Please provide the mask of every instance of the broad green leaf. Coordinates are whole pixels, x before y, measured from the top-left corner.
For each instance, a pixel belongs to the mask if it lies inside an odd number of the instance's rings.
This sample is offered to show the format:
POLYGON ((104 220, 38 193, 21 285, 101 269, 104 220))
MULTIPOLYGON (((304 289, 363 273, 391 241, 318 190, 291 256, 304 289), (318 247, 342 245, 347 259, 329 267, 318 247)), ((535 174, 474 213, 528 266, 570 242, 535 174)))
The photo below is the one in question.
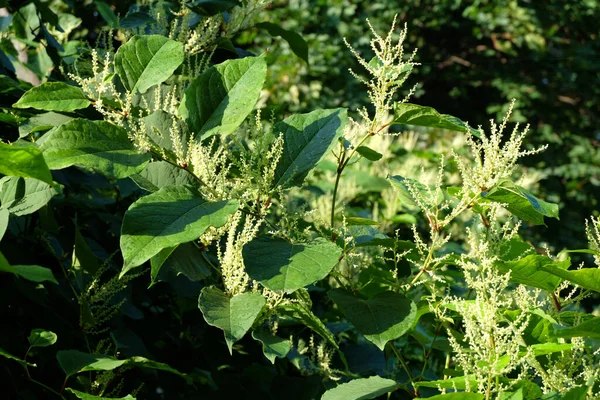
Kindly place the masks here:
POLYGON ((10 359, 15 361, 24 367, 28 366, 35 367, 37 366, 24 360, 20 359, 13 355, 5 351, 4 349, 0 348, 0 356, 1 356, 5 358, 10 359))
MULTIPOLYGON (((422 126, 426 127, 443 129, 462 132, 467 132, 467 124, 459 119, 455 117, 445 114, 441 114, 434 109, 430 107, 407 103, 396 103, 394 106, 394 119, 391 124, 422 126)), ((470 132, 477 135, 475 130, 470 132)))
POLYGON ((192 243, 184 243, 177 246, 167 259, 164 261, 163 268, 170 268, 177 274, 182 274, 188 278, 189 280, 197 282, 209 276, 211 272, 210 266, 203 257, 201 251, 192 243))
POLYGON ((283 29, 281 26, 270 22, 262 22, 254 25, 256 26, 254 27, 266 29, 270 36, 283 38, 289 45, 294 54, 309 64, 308 45, 301 35, 292 31, 283 29))
POLYGON ((235 342, 241 339, 252 326, 266 302, 265 298, 258 293, 248 292, 235 295, 231 298, 214 286, 203 288, 200 294, 198 302, 199 307, 207 323, 224 331, 226 343, 230 353, 232 353, 232 347, 235 342))
POLYGON ((428 187, 413 179, 397 175, 388 177, 388 179, 394 187, 398 189, 399 198, 403 205, 410 209, 421 209, 415 198, 416 195, 420 199, 427 199, 428 203, 440 204, 444 199, 444 195, 443 191, 428 187))
POLYGON ((131 395, 128 395, 124 397, 117 398, 92 395, 87 393, 81 392, 71 388, 66 388, 66 390, 72 393, 78 398, 82 400, 136 400, 136 398, 131 395))
POLYGON ((396 390, 400 385, 393 380, 382 378, 378 376, 371 376, 373 377, 359 379, 355 379, 349 382, 341 384, 335 388, 327 390, 323 395, 321 400, 363 400, 372 399, 396 390))
POLYGON ((41 151, 34 147, 30 146, 26 146, 10 145, 0 142, 0 174, 11 176, 16 176, 34 178, 52 185, 53 180, 49 169, 45 161, 41 151))
POLYGON ((139 28, 144 26, 155 21, 151 16, 143 12, 132 12, 134 13, 129 13, 121 20, 119 24, 121 28, 130 29, 139 28))
POLYGON ((139 187, 149 192, 155 192, 164 187, 169 186, 175 186, 194 185, 196 182, 191 173, 181 168, 164 161, 156 161, 147 164, 145 168, 141 172, 130 177, 139 187))
POLYGON ((549 264, 541 267, 542 270, 576 284, 582 288, 595 291, 600 293, 600 268, 584 268, 577 270, 567 270, 559 267, 555 264, 549 264))
POLYGON ((189 187, 181 187, 171 186, 163 188, 156 192, 141 198, 131 205, 124 216, 120 242, 124 263, 120 276, 124 275, 129 270, 144 263, 163 249, 197 239, 207 228, 223 226, 227 221, 230 214, 234 213, 238 208, 238 202, 234 200, 215 202, 209 202, 202 198, 197 190, 189 187))
POLYGON ((544 216, 559 219, 559 212, 558 205, 542 201, 538 199, 525 189, 509 181, 503 181, 489 191, 481 193, 481 197, 486 200, 504 204, 506 209, 514 215, 528 222, 538 225, 545 225, 544 220, 544 216))
POLYGON ((576 337, 593 338, 600 339, 600 317, 595 317, 582 322, 575 326, 571 327, 567 327, 556 324, 553 325, 554 330, 550 335, 554 337, 567 338, 576 337))
MULTIPOLYGON (((529 347, 533 350, 534 355, 536 356, 546 355, 558 352, 568 351, 574 346, 570 343, 559 343, 548 342, 544 343, 534 344, 529 347)), ((528 354, 524 351, 519 353, 524 357, 528 354)))
MULTIPOLYGON (((483 394, 467 392, 453 392, 455 393, 450 393, 432 396, 427 398, 427 400, 482 400, 486 397, 483 394)), ((425 400, 425 398, 418 398, 414 400, 425 400)), ((510 399, 513 400, 512 396, 510 399)))
MULTIPOLYGON (((501 393, 498 399, 499 400, 522 400, 524 399, 523 394, 523 388, 521 388, 515 392, 505 392, 501 393)), ((483 399, 483 395, 481 395, 482 397, 483 399)))
POLYGON ((57 335, 53 332, 42 329, 33 329, 30 334, 28 340, 31 347, 45 347, 50 346, 56 343, 57 339, 57 335))
POLYGON ((9 221, 9 217, 10 213, 9 213, 8 209, 0 207, 0 241, 1 241, 8 227, 9 221))
POLYGON ((186 90, 179 109, 180 114, 187 122, 190 128, 195 134, 196 139, 201 140, 218 133, 224 135, 232 133, 245 119, 250 113, 259 97, 266 78, 266 63, 264 55, 259 57, 247 57, 240 59, 229 60, 210 68, 195 79, 186 90))
POLYGON ((75 229, 75 240, 73 252, 72 265, 73 270, 79 274, 84 273, 92 277, 100 268, 97 257, 93 253, 85 239, 81 234, 78 226, 76 224, 75 229))
POLYGON ((48 203, 55 195, 59 193, 59 185, 51 186, 41 181, 36 179, 16 177, 12 176, 4 179, 0 184, 1 191, 0 194, 0 200, 2 207, 8 210, 11 214, 19 216, 30 214, 38 210, 48 203))
POLYGON ((125 87, 132 92, 138 91, 143 94, 151 87, 166 81, 181 64, 184 59, 184 48, 182 43, 173 40, 161 35, 147 35, 141 36, 137 35, 132 37, 129 41, 120 47, 115 55, 115 69, 125 87))
POLYGON ((367 159, 371 161, 377 161, 382 158, 382 154, 381 154, 374 150, 366 146, 360 146, 356 148, 356 150, 360 155, 367 159))
POLYGON ((122 128, 105 121, 94 121, 82 119, 76 119, 60 126, 45 136, 40 148, 44 153, 44 157, 50 169, 63 169, 74 165, 94 170, 104 175, 118 179, 127 177, 133 174, 140 172, 151 158, 149 154, 141 153, 135 148, 128 138, 127 132, 122 128))
POLYGON ((118 24, 118 19, 113 10, 106 2, 97 0, 94 3, 98 12, 107 23, 111 27, 115 28, 118 24))
POLYGON ((341 250, 337 245, 322 238, 306 243, 292 244, 285 240, 263 236, 250 242, 243 248, 243 256, 246 270, 250 277, 260 282, 270 290, 291 293, 326 277, 339 261, 341 250))
POLYGON ((196 0, 184 3, 187 7, 196 13, 200 15, 207 16, 211 16, 227 11, 236 6, 241 4, 239 0, 196 0))
POLYGON ((155 255, 150 259, 151 267, 151 283, 149 287, 153 286, 156 282, 160 270, 165 262, 171 255, 175 250, 177 246, 172 247, 164 248, 155 255))
POLYGON ((563 395, 562 400, 585 400, 591 398, 587 396, 589 388, 586 386, 579 386, 569 390, 563 395))
POLYGON ((265 331, 260 330, 256 330, 251 333, 253 338, 261 343, 263 348, 263 352, 265 356, 270 362, 274 364, 277 357, 281 358, 285 358, 291 349, 292 345, 288 339, 284 339, 273 335, 265 331))
POLYGON ((42 282, 47 281, 58 285, 58 282, 49 268, 44 267, 36 265, 12 265, 14 272, 19 276, 30 281, 35 282, 42 282))
POLYGON ((79 109, 88 107, 91 103, 83 92, 81 88, 69 85, 63 82, 47 82, 39 86, 34 87, 27 91, 13 106, 16 108, 31 108, 48 111, 70 112, 79 109))
POLYGON ((77 350, 62 350, 57 352, 56 358, 67 377, 69 377, 80 372, 89 371, 108 371, 123 366, 140 367, 166 371, 183 377, 187 380, 187 375, 176 370, 166 364, 147 359, 147 358, 137 356, 126 359, 120 360, 110 356, 84 353, 77 350))
MULTIPOLYGON (((465 376, 458 376, 442 380, 428 381, 423 381, 415 382, 413 386, 417 387, 440 388, 445 389, 466 390, 465 376)), ((474 378, 470 378, 469 381, 470 387, 477 387, 477 382, 474 378)))
POLYGON ((534 287, 553 292, 562 280, 555 275, 545 271, 544 266, 548 265, 552 265, 563 271, 570 266, 570 260, 562 261, 555 261, 548 257, 542 255, 532 254, 515 261, 504 262, 500 261, 496 262, 496 267, 503 273, 510 272, 510 281, 534 287))
POLYGON ((179 131, 179 138, 182 147, 185 151, 188 145, 189 137, 186 124, 181 120, 177 118, 173 115, 162 110, 158 110, 143 118, 144 123, 148 137, 156 146, 156 151, 160 152, 165 151, 172 159, 176 159, 175 148, 171 135, 174 125, 179 131))
POLYGON ((352 294, 339 289, 329 291, 329 296, 338 306, 342 312, 361 334, 383 351, 387 342, 398 338, 405 334, 412 326, 417 314, 417 307, 412 301, 401 294, 389 291, 381 293, 369 299, 365 300, 357 297, 352 294))
POLYGON ((66 115, 53 112, 48 112, 42 114, 36 115, 30 118, 24 123, 19 126, 19 136, 22 138, 32 133, 48 130, 52 128, 60 125, 74 119, 74 118, 66 115))
POLYGON ((274 133, 282 133, 284 141, 283 153, 275 171, 274 185, 286 187, 301 185, 308 174, 337 141, 340 137, 348 121, 347 109, 337 108, 339 109, 318 110, 305 114, 293 115, 274 125, 274 133))

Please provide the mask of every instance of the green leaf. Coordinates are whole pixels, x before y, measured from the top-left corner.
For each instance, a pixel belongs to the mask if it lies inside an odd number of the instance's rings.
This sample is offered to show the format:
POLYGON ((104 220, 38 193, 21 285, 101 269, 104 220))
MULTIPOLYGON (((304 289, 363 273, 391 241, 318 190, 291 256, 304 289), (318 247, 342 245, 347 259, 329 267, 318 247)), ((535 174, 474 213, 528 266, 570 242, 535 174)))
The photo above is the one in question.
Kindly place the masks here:
POLYGON ((317 110, 307 114, 293 115, 274 125, 274 132, 283 134, 284 144, 283 153, 275 171, 274 180, 274 185, 288 187, 302 184, 307 175, 338 140, 348 122, 347 109, 337 108, 339 109, 317 110))
POLYGON ((569 267, 571 260, 556 262, 547 256, 532 254, 515 261, 504 262, 500 261, 496 262, 497 268, 503 273, 510 272, 510 281, 534 287, 553 292, 562 280, 558 277, 544 270, 544 266, 549 265, 553 265, 562 271, 569 267))
POLYGON ((164 161, 156 161, 147 164, 145 168, 139 173, 129 177, 141 188, 150 192, 155 192, 164 187, 169 186, 175 186, 194 185, 196 182, 191 173, 181 168, 164 161))
POLYGON ((77 350, 63 350, 57 352, 56 357, 67 378, 80 372, 89 371, 108 371, 123 366, 141 367, 166 371, 170 372, 188 379, 186 374, 184 374, 163 363, 158 362, 142 357, 137 356, 126 359, 120 360, 110 356, 84 353, 77 350))
POLYGON ((42 329, 33 329, 30 334, 28 340, 31 347, 45 347, 50 346, 56 343, 57 339, 57 335, 53 332, 42 329))
POLYGON ((52 128, 60 125, 74 119, 74 118, 66 115, 53 112, 49 112, 37 115, 30 118, 24 123, 19 126, 19 131, 20 139, 32 133, 48 130, 52 128))
POLYGON ((150 259, 151 265, 151 283, 149 288, 155 284, 158 277, 158 274, 165 262, 171 255, 175 250, 177 246, 172 247, 164 248, 150 259))
POLYGON ((124 216, 120 242, 124 263, 120 276, 124 275, 129 270, 144 263, 163 249, 196 239, 209 227, 221 227, 227 222, 228 216, 238 210, 238 202, 234 200, 215 202, 207 202, 194 188, 169 186, 163 188, 156 192, 141 198, 131 205, 124 216))
POLYGON ((232 347, 235 342, 241 339, 252 326, 266 302, 265 298, 258 293, 248 292, 236 295, 230 298, 224 292, 213 286, 203 288, 199 296, 198 305, 207 323, 224 331, 226 343, 230 353, 232 353, 232 347))
POLYGON ((2 356, 8 359, 14 360, 24 367, 28 366, 35 367, 36 367, 36 365, 20 359, 5 351, 4 349, 0 348, 0 356, 2 356))
POLYGON ((49 202, 52 197, 59 193, 59 186, 51 186, 43 182, 36 179, 16 177, 5 177, 0 183, 1 192, 0 193, 0 200, 3 208, 7 209, 10 213, 17 216, 28 215, 38 210, 49 202))
POLYGON ((120 47, 115 55, 115 69, 125 87, 132 92, 138 91, 143 94, 151 87, 167 80, 182 63, 184 59, 184 48, 182 43, 173 40, 161 35, 147 35, 141 36, 137 35, 132 37, 129 41, 120 47))
POLYGON ((211 273, 210 265, 206 262, 202 256, 202 252, 192 243, 183 243, 176 247, 169 257, 164 261, 163 268, 170 268, 177 274, 182 274, 192 281, 196 282, 208 277, 211 273))
POLYGON ((140 172, 151 158, 149 154, 140 153, 129 140, 127 133, 124 129, 104 121, 93 121, 82 119, 76 119, 60 126, 45 136, 40 148, 44 153, 44 157, 50 169, 63 169, 74 165, 94 170, 104 175, 118 179, 127 177, 133 174, 140 172))
POLYGON ((563 395, 562 400, 585 400, 589 398, 587 395, 589 388, 586 386, 580 386, 573 388, 568 391, 563 395))
POLYGON ((582 322, 575 326, 571 327, 566 327, 556 324, 553 325, 554 330, 550 335, 554 337, 564 338, 579 337, 600 339, 600 317, 595 317, 582 322))
MULTIPOLYGON (((391 124, 402 125, 409 125, 420 126, 450 130, 452 131, 467 132, 467 124, 459 119, 455 117, 445 114, 441 114, 434 109, 430 107, 407 103, 396 103, 394 106, 394 119, 391 124)), ((475 130, 470 132, 478 136, 475 130)))
POLYGON ((259 57, 246 57, 241 59, 229 60, 210 68, 195 79, 186 90, 179 109, 180 114, 186 121, 198 140, 203 140, 210 136, 218 133, 225 135, 232 133, 245 119, 250 113, 259 97, 266 78, 266 63, 264 55, 259 57))
POLYGON ((549 264, 541 267, 542 270, 576 284, 582 288, 595 291, 600 293, 600 269, 596 268, 584 268, 577 270, 569 270, 563 269, 554 264, 549 264))
POLYGON ((8 227, 10 214, 8 210, 8 209, 0 207, 0 241, 1 241, 8 227))
POLYGON ((398 338, 405 334, 412 326, 417 314, 417 307, 412 301, 401 294, 389 291, 378 294, 371 298, 366 300, 357 297, 352 294, 339 289, 329 291, 329 296, 338 306, 342 312, 361 334, 383 351, 387 342, 398 338))
POLYGON ((31 108, 48 111, 70 112, 79 109, 88 107, 91 103, 85 95, 81 88, 69 85, 63 82, 47 82, 42 85, 31 88, 12 106, 16 108, 31 108))
POLYGON ((49 169, 45 161, 41 151, 34 147, 30 146, 9 145, 0 142, 0 174, 11 176, 17 176, 30 178, 34 178, 52 185, 53 180, 49 169))
POLYGON ((294 244, 282 239, 263 236, 252 241, 243 248, 243 257, 247 273, 251 278, 260 282, 270 290, 291 293, 326 277, 339 261, 341 250, 336 244, 321 238, 308 243, 294 244))
MULTIPOLYGON (((445 389, 466 390, 466 384, 464 376, 459 376, 457 377, 453 377, 448 379, 431 381, 425 381, 415 382, 414 385, 416 387, 441 388, 445 389)), ((470 387, 477 387, 477 381, 474 379, 469 379, 470 387)))
POLYGON ((252 332, 252 337, 257 341, 261 342, 263 348, 263 352, 265 356, 270 362, 274 364, 277 357, 281 358, 285 358, 291 349, 292 345, 288 339, 284 339, 273 335, 265 331, 258 331, 256 330, 252 332))
POLYGON ((174 124, 176 125, 179 130, 179 139, 184 150, 187 149, 187 145, 189 140, 187 126, 184 122, 173 115, 162 110, 158 110, 143 118, 144 124, 146 127, 146 132, 152 143, 156 145, 156 151, 160 152, 165 151, 172 159, 176 159, 175 150, 171 134, 174 124))
POLYGON ((323 395, 321 400, 361 400, 372 399, 396 390, 400 385, 393 380, 382 378, 378 376, 373 376, 368 378, 356 379, 346 383, 344 383, 332 389, 327 390, 323 395))
POLYGON ((255 25, 255 27, 260 28, 266 29, 270 36, 275 37, 280 37, 284 39, 289 45, 294 54, 309 64, 308 45, 301 35, 295 32, 288 30, 284 29, 278 25, 270 22, 262 22, 255 25))
POLYGON ((15 273, 19 276, 30 281, 35 282, 42 282, 47 281, 58 285, 58 282, 49 268, 43 267, 36 265, 13 265, 12 267, 15 273))
POLYGON ((66 388, 66 390, 72 393, 78 398, 82 400, 136 400, 136 398, 131 395, 128 395, 124 397, 117 398, 92 395, 87 393, 81 392, 71 388, 66 388))
POLYGON ((345 222, 349 225, 359 226, 372 225, 376 225, 376 226, 380 225, 380 223, 376 221, 365 218, 357 217, 347 217, 345 222))
POLYGON ((118 23, 118 19, 113 10, 108 4, 103 1, 95 1, 94 3, 98 11, 98 12, 107 23, 111 27, 117 27, 118 23))
POLYGON ((367 159, 371 161, 377 161, 382 158, 382 154, 366 146, 360 146, 356 148, 356 150, 360 155, 367 159))
MULTIPOLYGON (((427 400, 481 400, 485 398, 483 394, 467 392, 453 392, 455 393, 450 393, 432 396, 427 398, 427 400)), ((418 398, 414 400, 425 400, 425 398, 418 398)), ((512 397, 509 399, 513 399, 512 397)))
MULTIPOLYGON (((499 400, 522 400, 524 399, 523 394, 523 388, 518 388, 520 389, 515 392, 505 392, 501 393, 498 399, 499 400)), ((483 399, 483 395, 481 395, 482 397, 483 399)))
POLYGON ((211 16, 227 11, 236 6, 240 4, 239 0, 197 0, 188 2, 184 5, 196 13, 200 15, 207 16, 211 16))
POLYGON ((119 24, 121 28, 129 29, 133 29, 142 27, 146 25, 155 21, 151 16, 145 13, 141 12, 132 12, 134 13, 129 13, 121 20, 119 24))
POLYGON ((486 200, 504 204, 506 209, 514 215, 528 222, 538 225, 545 225, 544 220, 544 216, 559 219, 559 212, 558 205, 542 201, 538 199, 525 189, 509 181, 503 181, 489 191, 481 193, 481 197, 486 200))

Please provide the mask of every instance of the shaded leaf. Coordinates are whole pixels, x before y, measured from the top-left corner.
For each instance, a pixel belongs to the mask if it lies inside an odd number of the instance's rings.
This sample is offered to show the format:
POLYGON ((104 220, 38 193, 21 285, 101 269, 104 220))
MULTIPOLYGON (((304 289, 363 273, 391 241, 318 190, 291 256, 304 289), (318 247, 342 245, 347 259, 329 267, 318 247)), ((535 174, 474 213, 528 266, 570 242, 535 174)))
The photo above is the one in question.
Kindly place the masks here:
POLYGON ((358 146, 356 150, 360 155, 367 159, 371 161, 377 161, 382 158, 382 154, 381 154, 374 150, 366 146, 358 146))
POLYGON ((595 317, 582 322, 575 326, 571 327, 567 327, 556 324, 553 325, 554 330, 550 335, 554 337, 567 338, 576 337, 593 338, 600 339, 600 317, 595 317))
POLYGON ((341 249, 335 244, 321 238, 308 243, 293 244, 282 239, 263 236, 252 241, 244 247, 243 254, 246 270, 250 277, 258 281, 271 290, 289 293, 306 286, 326 277, 338 262, 341 255, 341 249))
POLYGON ((139 187, 149 192, 155 192, 164 187, 169 186, 176 186, 193 185, 197 183, 190 172, 164 161, 156 161, 147 164, 141 172, 130 177, 139 187))
POLYGON ((283 38, 289 45, 294 54, 300 58, 308 64, 309 64, 308 45, 301 35, 293 31, 287 30, 276 24, 269 22, 262 22, 255 25, 255 27, 266 29, 270 36, 283 38))
POLYGON ((36 265, 13 265, 12 267, 15 273, 19 276, 30 281, 35 282, 42 282, 47 281, 58 285, 58 282, 52 273, 51 269, 44 267, 36 265))
POLYGON ((274 364, 277 357, 281 358, 285 358, 291 349, 292 345, 290 340, 281 338, 271 334, 265 331, 260 330, 256 330, 252 332, 252 337, 257 341, 261 342, 263 350, 264 355, 270 362, 274 364))
POLYGON ((5 351, 4 349, 0 348, 0 356, 4 357, 5 358, 13 360, 17 362, 24 367, 28 366, 35 367, 36 367, 36 365, 20 359, 5 351))
POLYGON ((136 400, 136 398, 131 395, 128 395, 124 397, 117 398, 92 395, 87 393, 81 392, 71 388, 66 388, 66 390, 72 393, 78 398, 82 400, 136 400))
POLYGON ((570 264, 570 260, 556 262, 549 257, 535 254, 532 254, 515 261, 510 261, 506 262, 498 261, 495 266, 503 273, 511 272, 510 281, 534 287, 553 292, 562 280, 557 276, 545 271, 543 267, 547 265, 552 265, 561 270, 568 268, 570 264))
POLYGON ((57 335, 53 332, 42 329, 33 329, 30 334, 28 340, 31 347, 45 347, 50 346, 56 343, 57 339, 57 335))
POLYGON ((24 123, 19 126, 19 134, 21 138, 33 133, 47 130, 60 125, 74 119, 74 118, 66 115, 53 112, 49 112, 37 115, 30 118, 24 123))
POLYGON ((10 213, 9 213, 8 209, 0 207, 0 241, 1 241, 8 227, 10 213))
POLYGON ((38 210, 48 203, 55 195, 59 193, 59 185, 51 186, 41 181, 36 179, 16 177, 5 177, 0 183, 1 190, 0 195, 0 200, 2 207, 8 210, 11 214, 19 216, 30 214, 38 210))
POLYGON ((339 289, 329 291, 329 296, 338 306, 342 312, 360 333, 382 350, 388 341, 396 339, 405 334, 411 327, 417 315, 417 307, 412 301, 401 294, 389 291, 378 294, 367 300, 357 297, 352 294, 339 289))
MULTIPOLYGON (((485 398, 483 394, 467 392, 453 392, 455 393, 450 393, 432 396, 427 398, 431 400, 481 400, 485 398)), ((424 398, 418 398, 414 400, 424 400, 424 398)), ((512 397, 509 399, 513 399, 512 397)))
POLYGON ((196 190, 189 187, 181 187, 169 186, 147 196, 141 198, 131 205, 124 216, 120 242, 124 263, 120 276, 124 275, 129 270, 144 263, 163 249, 196 239, 208 228, 212 226, 217 227, 223 226, 228 220, 228 216, 238 209, 238 202, 234 200, 215 202, 207 202, 196 190))
POLYGON ((221 13, 241 4, 239 0, 196 0, 188 2, 184 5, 199 15, 208 16, 212 16, 221 13))
POLYGON ((584 268, 577 270, 568 270, 560 268, 555 264, 549 264, 541 267, 543 271, 547 272, 576 284, 585 289, 592 290, 600 293, 600 268, 584 268))
POLYGON ((232 347, 235 342, 241 339, 252 326, 266 302, 265 298, 258 293, 248 292, 235 295, 231 298, 217 288, 212 286, 203 288, 199 296, 198 305, 207 323, 224 331, 226 343, 230 353, 232 353, 232 347))

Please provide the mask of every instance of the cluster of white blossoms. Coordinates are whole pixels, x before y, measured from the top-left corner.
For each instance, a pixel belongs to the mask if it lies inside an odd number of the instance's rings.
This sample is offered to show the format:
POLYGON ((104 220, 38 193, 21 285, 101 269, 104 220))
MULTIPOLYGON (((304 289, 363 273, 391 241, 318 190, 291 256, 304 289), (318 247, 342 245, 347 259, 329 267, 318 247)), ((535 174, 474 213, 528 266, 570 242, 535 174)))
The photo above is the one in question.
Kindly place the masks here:
POLYGON ((593 256, 596 266, 600 269, 600 218, 591 216, 590 221, 586 220, 586 234, 588 241, 590 249, 596 252, 593 256))

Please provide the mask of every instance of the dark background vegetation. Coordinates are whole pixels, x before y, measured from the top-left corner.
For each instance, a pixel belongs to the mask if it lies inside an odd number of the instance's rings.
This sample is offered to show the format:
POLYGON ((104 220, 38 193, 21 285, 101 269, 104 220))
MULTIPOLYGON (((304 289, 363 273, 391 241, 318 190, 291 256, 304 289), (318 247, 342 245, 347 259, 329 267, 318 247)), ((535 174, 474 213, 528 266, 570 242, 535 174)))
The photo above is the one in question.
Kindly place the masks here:
MULTIPOLYGON (((281 41, 273 40, 262 31, 252 30, 237 38, 237 46, 257 53, 270 46, 269 108, 279 118, 293 112, 307 112, 313 109, 343 106, 353 110, 366 103, 364 89, 348 74, 348 68, 360 69, 341 39, 345 36, 356 49, 369 54, 367 18, 380 33, 386 32, 396 13, 400 24, 408 26, 407 52, 418 46, 417 67, 411 81, 420 83, 412 101, 458 117, 474 125, 488 125, 491 117, 501 118, 511 98, 518 99, 514 120, 532 124, 527 146, 550 145, 547 151, 524 161, 544 174, 538 197, 560 204, 560 221, 547 220, 548 227, 524 227, 528 238, 551 246, 555 250, 585 247, 584 219, 597 214, 600 189, 600 4, 594 0, 556 0, 536 1, 484 0, 462 1, 419 0, 411 1, 304 0, 288 1, 275 0, 263 18, 300 33, 310 45, 310 65, 303 64, 281 41)), ((144 355, 198 376, 195 388, 174 375, 131 369, 121 377, 124 395, 144 383, 137 398, 247 398, 276 399, 309 398, 324 390, 319 376, 301 376, 289 362, 267 363, 258 343, 248 338, 239 343, 232 357, 227 354, 221 331, 206 326, 196 305, 199 286, 181 278, 165 277, 172 285, 157 285, 147 291, 148 275, 138 278, 123 295, 128 299, 122 313, 111 321, 108 332, 94 339, 97 346, 101 337, 113 342, 119 356, 144 355)), ((119 271, 118 260, 109 257, 117 248, 122 215, 139 190, 129 181, 112 182, 71 168, 55 175, 55 180, 65 185, 64 197, 53 201, 53 210, 15 219, 0 248, 7 258, 21 264, 51 265, 56 272, 70 261, 77 225, 95 254, 119 271)), ((45 289, 3 274, 0 281, 2 332, 0 346, 13 354, 23 355, 27 347, 29 330, 42 327, 58 334, 58 349, 88 349, 79 332, 79 311, 68 287, 50 285, 45 289)), ((94 1, 66 1, 56 4, 84 21, 73 35, 82 43, 93 43, 106 24, 94 1)), ((19 365, 0 359, 0 373, 4 378, 3 398, 51 398, 51 394, 29 383, 19 365)), ((57 390, 65 377, 54 359, 55 346, 31 355, 37 364, 36 378, 57 390)), ((347 348, 348 358, 359 368, 385 369, 386 361, 379 353, 361 353, 347 348)), ((3 80, 0 107, 10 107, 28 85, 3 80)), ((19 133, 15 124, 5 123, 0 129, 2 139, 15 140, 19 133)), ((125 15, 134 1, 107 1, 116 14, 125 15)), ((28 2, 9 1, 10 11, 13 15, 28 2)), ((0 48, 5 59, 11 53, 4 36, 0 48)), ((4 18, 2 28, 7 32, 12 28, 4 18)), ((13 73, 4 65, 4 75, 10 77, 13 73)), ((56 68, 49 79, 60 78, 56 68)), ((88 376, 82 373, 79 378, 84 383, 88 376)))

